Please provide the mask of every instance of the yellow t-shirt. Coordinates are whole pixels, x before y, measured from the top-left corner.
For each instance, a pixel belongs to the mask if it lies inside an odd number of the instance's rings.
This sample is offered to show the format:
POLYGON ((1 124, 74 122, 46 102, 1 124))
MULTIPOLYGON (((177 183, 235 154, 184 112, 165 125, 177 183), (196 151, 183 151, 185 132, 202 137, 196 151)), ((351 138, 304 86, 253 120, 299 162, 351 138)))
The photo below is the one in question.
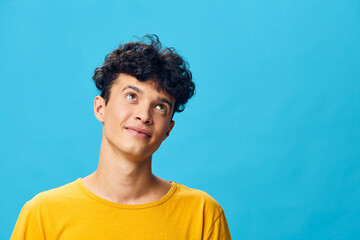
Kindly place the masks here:
POLYGON ((19 216, 10 240, 27 239, 45 240, 59 239, 63 240, 122 239, 134 240, 138 239, 161 240, 167 239, 171 240, 182 239, 190 240, 195 239, 220 239, 226 240, 231 239, 228 226, 223 209, 211 196, 200 190, 192 189, 178 183, 171 181, 172 185, 168 193, 158 200, 150 203, 135 205, 119 204, 104 199, 94 194, 86 188, 80 177, 75 181, 55 189, 40 193, 24 205, 19 216))

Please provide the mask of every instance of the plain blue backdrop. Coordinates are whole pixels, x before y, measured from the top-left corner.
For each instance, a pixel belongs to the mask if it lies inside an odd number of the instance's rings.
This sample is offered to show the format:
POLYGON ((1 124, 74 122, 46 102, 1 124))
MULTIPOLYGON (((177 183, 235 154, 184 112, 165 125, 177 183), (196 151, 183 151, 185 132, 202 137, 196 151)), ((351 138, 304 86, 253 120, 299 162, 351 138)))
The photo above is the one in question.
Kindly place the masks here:
POLYGON ((184 112, 175 115, 176 123, 172 133, 154 156, 153 172, 163 178, 206 191, 220 203, 225 211, 233 239, 359 239, 360 233, 360 2, 355 0, 333 1, 320 0, 291 1, 287 0, 161 1, 92 1, 0 0, 0 70, 1 76, 0 161, 1 202, 0 223, 0 239, 9 239, 22 205, 39 192, 68 183, 95 171, 99 155, 102 127, 93 115, 93 99, 98 94, 91 79, 94 69, 102 63, 106 54, 122 43, 137 40, 133 37, 155 32, 165 47, 173 46, 190 64, 197 87, 195 96, 188 104, 184 112))

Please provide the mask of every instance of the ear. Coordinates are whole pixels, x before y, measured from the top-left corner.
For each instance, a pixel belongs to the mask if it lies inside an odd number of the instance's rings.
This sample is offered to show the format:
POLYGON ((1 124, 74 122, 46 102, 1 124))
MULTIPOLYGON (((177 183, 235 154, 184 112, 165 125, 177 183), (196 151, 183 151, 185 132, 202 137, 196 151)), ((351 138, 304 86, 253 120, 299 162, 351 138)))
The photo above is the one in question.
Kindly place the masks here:
POLYGON ((165 134, 163 141, 168 137, 175 124, 175 121, 171 120, 170 124, 169 125, 168 129, 165 134))
POLYGON ((104 123, 105 104, 105 100, 100 96, 96 96, 94 100, 94 112, 95 116, 100 122, 104 123))

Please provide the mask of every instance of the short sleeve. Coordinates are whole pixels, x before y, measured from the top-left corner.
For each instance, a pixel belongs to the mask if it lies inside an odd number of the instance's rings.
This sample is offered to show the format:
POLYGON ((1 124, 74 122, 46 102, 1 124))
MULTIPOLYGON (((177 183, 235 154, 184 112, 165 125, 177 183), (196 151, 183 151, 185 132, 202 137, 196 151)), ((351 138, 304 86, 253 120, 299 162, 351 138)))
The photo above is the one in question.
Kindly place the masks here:
POLYGON ((209 231, 208 232, 205 239, 210 240, 231 240, 231 237, 227 221, 225 215, 224 211, 222 211, 220 216, 216 219, 213 225, 209 231))
POLYGON ((27 204, 25 204, 22 209, 19 215, 14 229, 11 237, 10 240, 16 240, 35 239, 44 239, 41 229, 39 224, 31 213, 29 208, 27 204))

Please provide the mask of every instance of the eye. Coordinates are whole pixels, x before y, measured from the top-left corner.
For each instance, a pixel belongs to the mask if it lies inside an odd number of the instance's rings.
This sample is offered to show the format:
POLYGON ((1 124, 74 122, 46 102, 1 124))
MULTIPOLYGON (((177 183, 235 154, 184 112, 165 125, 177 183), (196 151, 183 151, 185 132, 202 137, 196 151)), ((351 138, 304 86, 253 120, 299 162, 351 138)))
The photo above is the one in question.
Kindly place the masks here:
POLYGON ((126 96, 127 99, 132 100, 136 100, 136 94, 132 93, 128 93, 126 96))
POLYGON ((162 104, 159 104, 155 107, 159 110, 165 112, 167 108, 166 107, 166 106, 162 104))

